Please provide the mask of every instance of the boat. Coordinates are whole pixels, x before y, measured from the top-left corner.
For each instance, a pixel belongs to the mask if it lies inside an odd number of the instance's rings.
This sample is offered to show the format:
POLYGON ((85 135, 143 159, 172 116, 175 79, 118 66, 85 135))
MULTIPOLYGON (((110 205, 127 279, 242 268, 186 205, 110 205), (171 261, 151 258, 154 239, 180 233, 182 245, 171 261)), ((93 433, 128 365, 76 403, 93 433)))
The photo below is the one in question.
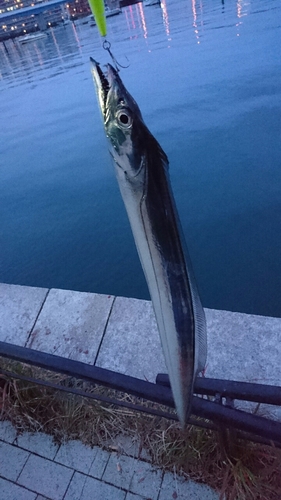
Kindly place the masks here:
MULTIPOLYGON (((120 14, 122 11, 122 9, 120 8, 110 9, 107 7, 105 7, 105 16, 106 18, 120 14)), ((92 27, 96 26, 96 22, 95 21, 94 16, 91 15, 90 18, 91 22, 90 26, 92 27)), ((85 24, 87 23, 82 23, 85 24)))
POLYGON ((161 4, 161 0, 143 0, 143 5, 146 6, 159 5, 161 4))
POLYGON ((36 40, 42 39, 47 37, 46 33, 42 32, 35 32, 37 33, 32 33, 22 36, 18 37, 17 41, 22 44, 28 43, 34 41, 38 41, 36 40))
MULTIPOLYGON (((81 18, 80 17, 79 24, 80 24, 84 25, 90 23, 90 25, 91 27, 96 26, 96 23, 93 15, 91 14, 85 17, 81 18)), ((107 7, 105 7, 105 16, 106 18, 120 14, 122 11, 122 9, 121 8, 117 8, 111 9, 107 7)), ((76 19, 75 23, 78 24, 76 19)))
POLYGON ((88 23, 93 21, 93 19, 94 19, 92 14, 82 17, 79 18, 74 20, 75 25, 81 25, 79 24, 83 25, 88 24, 88 23))
POLYGON ((110 9, 110 8, 106 6, 105 9, 105 16, 108 17, 109 17, 120 14, 123 11, 119 8, 110 9))

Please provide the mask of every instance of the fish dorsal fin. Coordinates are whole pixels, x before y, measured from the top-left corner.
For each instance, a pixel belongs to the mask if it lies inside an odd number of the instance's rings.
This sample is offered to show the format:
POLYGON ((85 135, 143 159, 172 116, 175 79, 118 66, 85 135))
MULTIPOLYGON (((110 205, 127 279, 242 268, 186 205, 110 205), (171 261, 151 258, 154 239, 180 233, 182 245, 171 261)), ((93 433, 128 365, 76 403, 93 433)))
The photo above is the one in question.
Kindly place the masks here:
POLYGON ((168 158, 166 154, 163 150, 158 141, 154 138, 152 134, 148 131, 147 142, 147 155, 151 161, 150 165, 158 165, 159 168, 164 168, 167 172, 169 169, 169 162, 168 158))

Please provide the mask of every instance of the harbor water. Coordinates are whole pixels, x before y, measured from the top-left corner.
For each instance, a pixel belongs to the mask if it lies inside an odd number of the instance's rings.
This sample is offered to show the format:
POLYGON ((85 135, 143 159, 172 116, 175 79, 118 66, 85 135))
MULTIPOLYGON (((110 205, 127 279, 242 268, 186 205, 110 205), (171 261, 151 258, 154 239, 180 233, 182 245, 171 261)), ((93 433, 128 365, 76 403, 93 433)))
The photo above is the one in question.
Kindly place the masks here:
MULTIPOLYGON (((170 177, 182 225, 204 307, 281 317, 281 101, 280 80, 281 6, 279 0, 163 0, 161 5, 145 6, 140 3, 124 8, 121 14, 107 19, 108 37, 115 57, 124 67, 119 74, 141 109, 145 122, 168 156, 170 163, 170 177)), ((17 40, 0 43, 0 282, 86 291, 149 299, 148 292, 112 167, 90 70, 89 56, 104 64, 110 61, 96 27, 82 21, 47 30, 47 37, 22 46, 17 40)))

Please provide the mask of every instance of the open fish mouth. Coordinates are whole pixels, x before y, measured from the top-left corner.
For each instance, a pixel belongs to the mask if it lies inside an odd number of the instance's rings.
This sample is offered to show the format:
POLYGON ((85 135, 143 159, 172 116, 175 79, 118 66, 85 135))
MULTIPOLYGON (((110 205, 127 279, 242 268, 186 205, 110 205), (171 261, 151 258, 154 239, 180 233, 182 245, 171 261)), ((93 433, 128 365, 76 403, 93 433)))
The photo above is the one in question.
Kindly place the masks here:
POLYGON ((116 75, 115 74, 116 72, 113 67, 109 64, 106 65, 107 71, 103 72, 100 66, 101 65, 90 56, 91 66, 91 70, 95 83, 97 90, 99 101, 100 107, 105 119, 106 111, 106 107, 108 95, 111 88, 116 75))

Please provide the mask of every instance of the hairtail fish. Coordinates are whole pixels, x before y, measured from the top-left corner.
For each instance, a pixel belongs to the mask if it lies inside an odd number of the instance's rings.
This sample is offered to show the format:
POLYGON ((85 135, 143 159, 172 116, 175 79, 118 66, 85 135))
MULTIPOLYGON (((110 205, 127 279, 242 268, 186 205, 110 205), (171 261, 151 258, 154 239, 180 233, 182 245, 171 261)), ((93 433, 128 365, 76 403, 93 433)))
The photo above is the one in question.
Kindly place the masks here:
POLYGON ((198 373, 203 370, 206 362, 207 342, 205 317, 197 289, 190 260, 186 248, 169 179, 167 155, 145 125, 138 105, 126 89, 117 71, 108 63, 106 72, 102 71, 99 64, 91 58, 92 72, 110 151, 114 163, 116 175, 130 223, 138 253, 149 289, 157 323, 178 417, 182 425, 185 426, 191 411, 194 379, 198 373))

